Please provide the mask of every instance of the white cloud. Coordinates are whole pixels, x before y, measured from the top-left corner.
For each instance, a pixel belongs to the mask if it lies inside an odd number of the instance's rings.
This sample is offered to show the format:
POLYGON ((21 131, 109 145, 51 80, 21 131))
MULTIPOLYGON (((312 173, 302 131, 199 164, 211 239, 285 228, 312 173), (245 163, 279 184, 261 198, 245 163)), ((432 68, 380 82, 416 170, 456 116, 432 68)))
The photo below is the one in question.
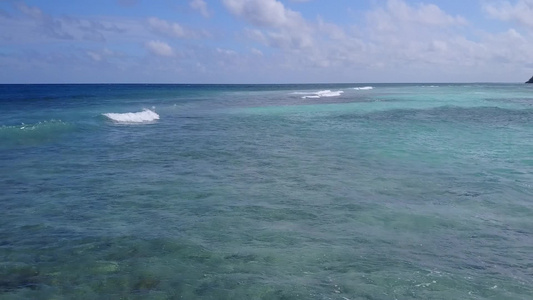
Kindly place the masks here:
MULTIPOLYGON (((356 10, 354 1, 344 4, 349 12, 338 19, 317 11, 310 17, 299 10, 309 6, 297 0, 222 0, 223 7, 241 22, 236 35, 231 33, 235 23, 219 24, 216 18, 202 23, 187 16, 180 20, 179 15, 197 11, 196 20, 214 11, 213 2, 202 0, 186 0, 175 13, 176 19, 164 19, 154 9, 154 15, 140 23, 136 17, 116 16, 75 16, 52 14, 43 6, 37 7, 17 2, 3 13, 0 9, 0 39, 7 50, 0 55, 0 64, 15 69, 33 70, 41 68, 43 74, 59 65, 68 71, 73 64, 98 73, 105 67, 109 79, 96 76, 99 81, 135 77, 141 82, 146 74, 156 74, 155 70, 165 70, 166 74, 182 74, 185 80, 202 82, 275 81, 422 81, 427 80, 442 81, 489 80, 512 81, 533 71, 533 32, 527 29, 533 28, 533 0, 483 0, 479 12, 509 24, 498 23, 499 32, 487 32, 474 18, 468 19, 451 13, 436 5, 437 1, 423 0, 418 1, 404 0, 370 1, 374 4, 369 10, 356 10), (350 25, 347 15, 356 16, 350 25), (195 41, 172 40, 191 38, 195 41), (113 52, 103 47, 120 51, 113 52)), ((167 80, 176 76, 147 77, 144 81, 167 80)), ((142 1, 126 0, 122 2, 139 3, 127 11, 142 7, 142 1)))
POLYGON ((530 49, 533 49, 533 40, 530 38, 526 38, 515 30, 514 29, 510 29, 505 32, 497 34, 490 34, 484 39, 485 44, 489 46, 490 52, 490 60, 500 63, 514 65, 525 65, 531 63, 533 60, 533 54, 530 49))
POLYGON ((101 61, 103 56, 98 53, 92 51, 88 51, 87 54, 91 59, 97 62, 101 61))
POLYGON ((505 21, 510 21, 515 22, 524 26, 533 28, 533 0, 519 0, 514 5, 507 1, 503 2, 499 2, 497 5, 493 4, 485 3, 483 6, 484 11, 490 16, 497 19, 505 21))
POLYGON ((152 17, 148 19, 148 24, 150 28, 154 31, 168 36, 182 38, 186 36, 186 32, 185 30, 180 24, 176 23, 171 23, 156 17, 152 17))
POLYGON ((37 7, 31 6, 26 5, 24 2, 19 2, 17 6, 20 11, 29 16, 33 18, 38 19, 45 17, 47 16, 37 7))
POLYGON ((233 50, 218 48, 216 48, 217 53, 223 54, 226 55, 235 55, 238 53, 233 50))
POLYGON ((63 20, 59 18, 54 18, 49 15, 45 14, 42 10, 37 7, 33 6, 27 6, 24 2, 20 2, 16 5, 20 12, 31 18, 30 19, 38 26, 36 26, 41 33, 47 36, 58 39, 65 39, 65 40, 74 38, 64 27, 63 20))
POLYGON ((156 55, 169 57, 174 55, 174 52, 171 46, 170 47, 167 43, 160 41, 155 41, 154 40, 147 42, 145 45, 150 52, 156 55))
POLYGON ((231 13, 241 18, 251 25, 262 28, 255 33, 260 32, 264 39, 264 42, 273 47, 288 49, 299 49, 313 46, 312 29, 300 13, 291 10, 285 7, 281 2, 274 0, 223 0, 225 5, 231 13))
POLYGON ((106 48, 105 49, 98 51, 88 51, 86 52, 87 54, 93 61, 98 62, 103 61, 107 58, 110 57, 115 56, 115 53, 112 51, 106 48))
POLYGON ((224 0, 223 2, 232 13, 243 18, 254 25, 264 27, 269 27, 282 28, 298 26, 297 23, 304 23, 300 14, 284 7, 284 6, 281 2, 274 0, 224 0))
POLYGON ((398 31, 406 27, 411 27, 417 31, 435 27, 440 27, 459 26, 466 25, 467 21, 462 16, 452 16, 447 14, 434 4, 420 4, 416 7, 409 6, 406 2, 399 0, 388 0, 385 8, 379 8, 367 14, 367 18, 372 24, 376 30, 384 32, 385 31, 391 32, 398 31))
POLYGON ((252 54, 259 56, 263 56, 263 52, 258 49, 254 48, 252 48, 251 51, 252 54))
POLYGON ((282 49, 286 67, 301 69, 336 69, 371 68, 378 66, 385 68, 410 67, 416 64, 443 64, 460 60, 461 53, 453 49, 455 45, 448 40, 456 36, 455 31, 464 29, 468 22, 462 16, 451 16, 434 4, 422 4, 412 5, 400 0, 388 0, 384 6, 367 12, 364 26, 357 28, 342 26, 326 21, 320 16, 315 20, 307 20, 299 13, 285 7, 279 0, 224 0, 224 3, 230 12, 247 22, 252 28, 245 29, 245 36, 251 40, 273 48, 282 49))
MULTIPOLYGON (((467 19, 461 16, 450 14, 434 4, 411 4, 407 1, 391 0, 365 13, 363 21, 357 27, 335 24, 325 20, 319 16, 316 20, 304 19, 302 15, 285 7, 280 1, 270 0, 223 0, 230 12, 247 22, 249 27, 244 30, 244 36, 254 42, 281 50, 276 56, 268 55, 269 60, 276 58, 276 66, 285 73, 300 72, 306 76, 320 76, 329 80, 341 80, 348 74, 368 74, 388 74, 382 80, 426 80, 427 73, 436 80, 444 80, 453 81, 457 78, 487 78, 486 72, 490 69, 517 69, 521 65, 526 65, 528 60, 533 61, 533 53, 526 49, 533 49, 533 40, 527 38, 514 29, 501 34, 490 34, 474 29, 467 19), (466 38, 472 36, 476 39, 466 38)), ((251 54, 259 54, 253 50, 251 54)))
POLYGON ((467 22, 463 17, 449 15, 437 6, 433 4, 424 4, 412 5, 400 0, 389 0, 384 7, 367 12, 364 32, 368 34, 364 39, 366 44, 374 45, 380 55, 368 55, 373 59, 381 62, 385 65, 394 66, 399 66, 431 64, 444 64, 451 63, 464 55, 456 51, 461 45, 451 46, 454 40, 466 26, 467 22))
POLYGON ((192 0, 189 5, 190 5, 191 8, 200 12, 202 16, 207 17, 211 16, 210 15, 206 2, 203 0, 192 0))
POLYGON ((120 34, 124 35, 125 28, 117 24, 125 21, 122 19, 117 23, 114 22, 120 19, 82 17, 74 17, 67 15, 56 16, 48 14, 36 6, 29 6, 23 2, 17 2, 16 8, 23 15, 15 15, 5 20, 1 27, 12 28, 9 32, 17 41, 21 41, 29 43, 38 43, 44 40, 48 42, 55 40, 80 40, 96 42, 105 42, 108 35, 120 34))
POLYGON ((212 36, 207 30, 191 30, 186 28, 180 24, 175 22, 171 22, 155 17, 151 17, 147 19, 148 29, 149 30, 154 33, 165 36, 175 38, 204 38, 212 36))

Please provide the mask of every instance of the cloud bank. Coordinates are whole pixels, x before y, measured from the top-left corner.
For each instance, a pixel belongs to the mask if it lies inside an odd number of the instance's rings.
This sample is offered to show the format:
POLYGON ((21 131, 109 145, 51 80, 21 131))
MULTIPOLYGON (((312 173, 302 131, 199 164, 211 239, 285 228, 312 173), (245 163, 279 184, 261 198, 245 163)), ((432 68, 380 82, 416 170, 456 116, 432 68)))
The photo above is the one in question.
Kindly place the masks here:
POLYGON ((139 1, 116 1, 121 13, 69 14, 53 14, 45 5, 33 6, 21 1, 0 1, 0 39, 3 45, 0 49, 0 65, 9 75, 0 75, 1 82, 61 80, 93 81, 104 80, 144 82, 296 82, 467 81, 521 81, 533 72, 533 0, 501 1, 484 1, 477 6, 477 17, 447 11, 439 1, 410 2, 402 0, 371 2, 365 6, 355 2, 339 13, 342 4, 322 1, 238 0, 222 0, 218 4, 201 0, 193 0, 167 6, 159 4, 159 12, 151 6, 147 16, 142 13, 146 4, 139 1), (326 10, 306 9, 321 5, 325 8, 337 5, 336 15, 326 10), (109 78, 99 75, 104 69, 109 78), (137 13, 131 16, 126 14, 133 10, 137 13))

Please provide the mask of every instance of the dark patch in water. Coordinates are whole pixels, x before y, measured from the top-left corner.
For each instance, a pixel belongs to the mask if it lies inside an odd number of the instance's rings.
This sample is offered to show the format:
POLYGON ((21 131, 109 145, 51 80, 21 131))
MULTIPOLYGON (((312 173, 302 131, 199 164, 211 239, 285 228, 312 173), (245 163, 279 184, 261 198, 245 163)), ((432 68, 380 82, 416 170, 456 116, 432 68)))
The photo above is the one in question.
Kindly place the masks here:
POLYGON ((257 261, 257 255, 251 254, 231 254, 233 255, 228 255, 224 257, 225 259, 230 260, 235 260, 242 261, 246 263, 250 262, 257 261))
POLYGON ((150 276, 145 275, 139 278, 132 287, 133 291, 141 292, 142 291, 153 290, 157 288, 161 282, 160 279, 150 276))
POLYGON ((523 124, 528 124, 533 121, 533 110, 529 109, 525 110, 520 110, 506 109, 495 107, 472 107, 466 108, 450 106, 446 106, 428 109, 399 109, 375 112, 364 114, 353 113, 340 115, 336 118, 343 120, 359 120, 382 121, 387 121, 391 122, 398 121, 415 120, 432 122, 437 121, 448 121, 470 123, 478 123, 494 125, 523 124))
POLYGON ((36 267, 28 266, 14 266, 12 267, 4 267, 0 269, 0 291, 5 292, 13 291, 13 290, 26 288, 33 289, 37 289, 40 283, 39 276, 39 272, 36 267))

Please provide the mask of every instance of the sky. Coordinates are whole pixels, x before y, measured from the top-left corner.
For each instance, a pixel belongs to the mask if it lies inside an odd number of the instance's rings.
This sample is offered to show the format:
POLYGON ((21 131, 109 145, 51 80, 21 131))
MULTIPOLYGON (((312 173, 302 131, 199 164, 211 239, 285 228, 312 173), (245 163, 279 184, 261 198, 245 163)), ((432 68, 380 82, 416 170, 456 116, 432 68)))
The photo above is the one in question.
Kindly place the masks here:
POLYGON ((370 83, 393 82, 526 82, 533 74, 533 0, 244 0, 0 0, 0 83, 370 83))

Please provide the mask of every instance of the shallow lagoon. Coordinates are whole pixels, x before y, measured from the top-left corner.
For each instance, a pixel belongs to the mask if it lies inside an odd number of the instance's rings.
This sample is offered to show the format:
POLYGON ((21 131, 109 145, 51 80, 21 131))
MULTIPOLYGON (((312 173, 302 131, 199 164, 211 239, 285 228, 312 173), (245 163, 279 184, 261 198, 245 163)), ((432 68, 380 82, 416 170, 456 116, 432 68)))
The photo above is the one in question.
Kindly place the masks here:
POLYGON ((527 299, 533 292, 533 218, 533 147, 533 98, 530 87, 519 85, 372 85, 191 86, 155 85, 132 85, 2 86, 0 137, 1 190, 0 199, 0 299, 91 299, 114 298, 147 299, 527 299), (142 113, 147 108, 160 119, 122 122, 104 114, 142 113))

